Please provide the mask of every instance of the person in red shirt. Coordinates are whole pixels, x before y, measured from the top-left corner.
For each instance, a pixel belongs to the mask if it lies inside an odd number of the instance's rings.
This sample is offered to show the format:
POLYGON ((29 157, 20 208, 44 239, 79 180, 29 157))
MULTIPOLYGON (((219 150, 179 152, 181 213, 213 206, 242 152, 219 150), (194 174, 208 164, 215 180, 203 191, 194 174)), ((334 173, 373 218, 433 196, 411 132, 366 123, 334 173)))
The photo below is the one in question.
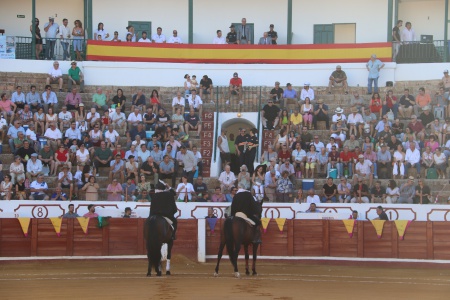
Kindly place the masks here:
POLYGON ((69 160, 69 153, 68 149, 65 148, 64 145, 60 145, 58 151, 56 151, 55 156, 55 161, 56 159, 55 166, 55 173, 52 175, 56 176, 57 175, 56 171, 57 173, 58 166, 62 166, 66 165, 70 168, 68 169, 71 170, 72 165, 70 161, 69 160))
POLYGON ((328 167, 327 174, 329 174, 331 169, 337 169, 337 173, 340 174, 342 173, 341 168, 340 169, 341 165, 339 164, 340 158, 340 154, 338 150, 337 152, 337 146, 335 145, 334 144, 331 148, 331 150, 328 155, 328 167))
POLYGON ((379 93, 374 93, 371 100, 369 107, 371 112, 375 114, 379 114, 380 119, 382 116, 382 103, 379 93))
POLYGON ((115 150, 113 152, 113 157, 117 156, 116 155, 116 154, 120 154, 121 155, 121 159, 124 159, 125 157, 125 151, 121 149, 121 145, 119 144, 117 144, 115 150))
POLYGON ((422 123, 423 122, 418 121, 416 115, 412 115, 411 117, 411 121, 408 125, 408 127, 411 131, 415 133, 417 138, 423 141, 425 134, 425 129, 422 123))
POLYGON ((291 157, 291 153, 288 149, 286 145, 283 145, 281 150, 278 153, 278 157, 280 161, 278 162, 281 164, 285 162, 286 160, 290 160, 291 157))
MULTIPOLYGON (((239 104, 242 105, 243 103, 242 99, 241 101, 242 89, 242 80, 243 79, 239 78, 237 71, 233 74, 233 78, 230 79, 230 83, 229 87, 230 97, 231 99, 231 95, 237 95, 239 100, 239 104)), ((226 103, 228 105, 230 104, 230 100, 227 100, 226 103)))
MULTIPOLYGON (((354 157, 354 152, 349 151, 349 147, 348 146, 344 146, 344 150, 340 153, 340 165, 341 165, 339 169, 343 172, 345 177, 348 178, 348 177, 352 177, 353 173, 353 168, 352 170, 353 164, 352 164, 354 157), (348 169, 348 173, 344 171, 348 169)), ((342 177, 343 174, 339 174, 339 177, 342 177)))

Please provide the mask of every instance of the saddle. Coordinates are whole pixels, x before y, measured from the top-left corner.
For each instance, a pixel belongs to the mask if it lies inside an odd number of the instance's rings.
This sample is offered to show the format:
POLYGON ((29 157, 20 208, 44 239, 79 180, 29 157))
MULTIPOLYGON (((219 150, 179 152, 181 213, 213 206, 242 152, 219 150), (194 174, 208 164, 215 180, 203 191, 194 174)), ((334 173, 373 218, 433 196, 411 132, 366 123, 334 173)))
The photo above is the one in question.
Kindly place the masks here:
POLYGON ((244 220, 251 226, 255 226, 255 222, 249 218, 248 218, 246 214, 242 212, 238 212, 235 214, 235 218, 236 217, 240 218, 244 220))

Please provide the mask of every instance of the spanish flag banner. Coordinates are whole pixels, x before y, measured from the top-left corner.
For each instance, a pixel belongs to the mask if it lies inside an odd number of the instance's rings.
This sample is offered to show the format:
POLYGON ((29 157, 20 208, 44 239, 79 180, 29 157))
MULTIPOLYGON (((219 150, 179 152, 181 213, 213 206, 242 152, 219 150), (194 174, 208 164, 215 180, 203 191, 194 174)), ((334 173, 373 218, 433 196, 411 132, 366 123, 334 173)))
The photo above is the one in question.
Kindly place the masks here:
POLYGON ((406 220, 394 220, 400 239, 401 241, 402 239, 403 241, 406 230, 412 221, 406 220))
POLYGON ((271 219, 269 218, 261 218, 261 221, 264 233, 266 233, 268 226, 269 223, 271 219))
POLYGON ((371 220, 372 223, 376 231, 378 239, 379 238, 381 238, 383 231, 385 220, 371 220))
POLYGON ((90 218, 84 217, 77 217, 77 219, 84 233, 87 234, 88 230, 88 226, 89 224, 90 218))
POLYGON ((29 226, 31 218, 24 217, 21 217, 17 218, 20 223, 21 227, 25 237, 29 236, 28 235, 29 226))
POLYGON ((211 233, 214 233, 214 230, 218 219, 216 218, 206 218, 207 221, 210 228, 211 233))
POLYGON ((343 222, 350 238, 352 238, 355 224, 356 224, 356 220, 352 219, 346 219, 348 220, 343 220, 343 222))
POLYGON ((191 63, 241 64, 293 64, 342 63, 367 62, 372 54, 376 53, 378 58, 385 62, 390 62, 392 55, 392 43, 327 44, 291 45, 223 45, 201 44, 160 44, 128 42, 130 43, 87 40, 87 59, 101 61, 146 62, 191 63))
POLYGON ((56 217, 52 217, 54 218, 49 218, 53 226, 58 237, 60 237, 61 230, 62 218, 56 217))
POLYGON ((276 218, 275 220, 281 233, 283 233, 284 225, 286 221, 286 218, 276 218))

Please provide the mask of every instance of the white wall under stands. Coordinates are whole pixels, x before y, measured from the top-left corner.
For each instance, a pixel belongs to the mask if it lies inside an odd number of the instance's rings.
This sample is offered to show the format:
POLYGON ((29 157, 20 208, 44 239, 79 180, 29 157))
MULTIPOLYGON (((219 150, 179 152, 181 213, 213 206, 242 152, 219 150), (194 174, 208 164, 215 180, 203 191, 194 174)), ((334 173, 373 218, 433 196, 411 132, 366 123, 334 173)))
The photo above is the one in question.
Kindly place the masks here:
MULTIPOLYGON (((227 86, 234 72, 238 72, 243 81, 244 86, 273 86, 275 81, 280 81, 283 87, 288 82, 295 86, 302 86, 305 81, 309 81, 312 86, 327 86, 329 76, 337 64, 206 64, 160 63, 130 62, 107 62, 85 61, 78 64, 85 74, 85 85, 120 86, 160 86, 164 87, 183 86, 185 73, 194 74, 199 78, 206 74, 211 78, 215 86, 227 86)), ((446 63, 420 64, 406 64, 386 63, 380 74, 379 83, 380 87, 385 86, 386 81, 429 80, 434 80, 442 78, 442 70, 450 68, 450 64, 446 63)), ((0 60, 0 72, 47 73, 52 66, 52 62, 46 61, 14 60, 0 60)), ((350 86, 359 86, 363 87, 367 85, 367 71, 364 63, 346 63, 341 65, 347 75, 350 86)), ((70 62, 61 60, 60 66, 65 74, 70 66, 70 62)))
MULTIPOLYGON (((318 204, 318 209, 322 210, 325 214, 308 214, 302 213, 308 209, 309 204, 305 203, 300 204, 294 203, 264 203, 263 208, 263 217, 274 218, 301 219, 309 218, 322 219, 347 219, 351 214, 352 210, 357 210, 362 220, 370 220, 376 218, 376 207, 380 204, 318 204)), ((74 201, 70 202, 56 201, 0 201, 0 218, 13 218, 22 217, 41 218, 58 217, 67 212, 69 203, 74 204, 76 212, 81 216, 88 212, 87 207, 91 203, 84 201, 74 201)), ((438 221, 450 221, 450 205, 429 205, 388 204, 383 205, 390 220, 438 221)), ((125 207, 129 207, 133 210, 132 217, 147 218, 149 214, 150 203, 97 201, 92 203, 96 206, 96 212, 101 216, 122 217, 125 207)), ((231 203, 196 203, 176 203, 179 210, 178 218, 183 219, 200 219, 206 217, 209 206, 213 208, 218 218, 223 217, 224 211, 231 203)))

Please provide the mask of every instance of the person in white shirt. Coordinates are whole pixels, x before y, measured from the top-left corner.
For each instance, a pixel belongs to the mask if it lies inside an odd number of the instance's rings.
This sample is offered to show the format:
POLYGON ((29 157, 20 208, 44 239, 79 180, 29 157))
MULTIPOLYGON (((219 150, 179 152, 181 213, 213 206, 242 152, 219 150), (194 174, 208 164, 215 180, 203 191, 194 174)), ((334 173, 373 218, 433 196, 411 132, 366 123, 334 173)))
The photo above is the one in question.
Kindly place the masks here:
POLYGON ((125 159, 128 160, 131 155, 135 157, 135 159, 138 155, 138 151, 137 151, 135 146, 131 145, 129 150, 125 153, 125 159))
POLYGON ((195 112, 199 112, 200 117, 202 114, 202 106, 203 102, 201 98, 195 93, 197 93, 196 89, 191 89, 191 95, 189 95, 188 100, 190 108, 195 110, 195 112))
POLYGON ((166 42, 169 43, 181 44, 183 43, 181 38, 177 35, 177 30, 173 30, 173 36, 169 38, 170 39, 166 42))
POLYGON ((149 43, 153 42, 151 40, 147 38, 147 32, 145 31, 142 32, 142 37, 137 41, 140 42, 149 43))
POLYGON ((296 143, 296 149, 292 151, 292 157, 293 165, 295 169, 299 167, 302 173, 303 175, 305 171, 306 154, 305 150, 301 149, 301 145, 300 143, 296 143))
POLYGON ((30 145, 35 147, 35 151, 37 148, 38 150, 40 145, 41 144, 37 143, 37 138, 35 130, 35 126, 34 123, 31 123, 25 133, 26 139, 28 139, 30 141, 30 145))
POLYGON ((71 122, 72 118, 72 113, 68 111, 66 106, 64 106, 63 105, 62 110, 58 115, 59 126, 61 131, 63 131, 65 127, 66 128, 70 127, 71 122))
POLYGON ((306 203, 313 203, 320 204, 320 198, 317 194, 316 196, 315 193, 314 189, 310 188, 312 189, 308 190, 308 196, 306 198, 306 203))
POLYGON ((26 178, 31 182, 34 180, 36 180, 38 176, 43 173, 42 172, 43 166, 41 161, 37 158, 38 154, 37 153, 33 153, 32 155, 31 153, 31 157, 32 158, 27 161, 27 167, 26 178))
POLYGON ((172 103, 172 114, 175 114, 177 108, 180 108, 181 110, 182 115, 184 115, 185 105, 185 98, 181 96, 181 92, 179 90, 177 93, 177 96, 173 98, 172 103))
POLYGON ((70 201, 72 199, 73 191, 73 175, 70 171, 70 167, 66 164, 62 166, 62 170, 58 175, 58 187, 66 189, 69 189, 69 197, 70 201))
POLYGON ((108 39, 110 35, 109 34, 104 28, 104 25, 101 21, 98 25, 98 29, 94 32, 94 40, 99 40, 99 38, 97 37, 101 36, 101 40, 106 41, 106 39, 108 39))
POLYGON ((86 121, 92 125, 90 126, 94 126, 97 121, 100 121, 100 114, 96 112, 96 108, 92 107, 90 112, 87 113, 86 117, 86 121))
POLYGON ((61 131, 57 128, 56 129, 56 125, 53 121, 50 125, 50 128, 47 129, 44 135, 46 139, 47 137, 47 142, 50 146, 54 153, 57 150, 61 142, 62 135, 61 131))
POLYGON ((45 192, 48 191, 48 186, 46 182, 44 181, 44 177, 42 174, 37 177, 37 180, 33 181, 30 185, 30 200, 49 200, 49 196, 45 192))
POLYGON ((141 165, 145 162, 147 161, 148 157, 150 157, 151 152, 150 151, 148 151, 145 143, 141 145, 138 151, 137 157, 138 159, 138 164, 141 165))
POLYGON ((120 107, 116 107, 114 112, 110 114, 111 124, 113 129, 125 129, 126 131, 126 118, 125 113, 121 112, 121 108, 120 107))
POLYGON ((58 61, 54 61, 53 66, 54 67, 49 70, 48 75, 46 81, 46 85, 49 85, 53 83, 58 83, 59 85, 59 92, 62 92, 63 80, 62 75, 63 77, 62 71, 59 67, 59 63, 58 61))
POLYGON ((346 125, 347 119, 347 118, 344 114, 343 115, 344 111, 341 107, 337 107, 335 111, 335 113, 332 117, 332 123, 337 123, 338 120, 341 120, 343 123, 343 125, 346 125))
POLYGON ((82 170, 84 166, 89 164, 90 162, 90 153, 88 149, 86 149, 84 144, 82 143, 81 143, 79 148, 76 153, 77 163, 77 170, 82 170))
POLYGON ((229 193, 229 192, 234 185, 236 180, 236 178, 233 172, 232 173, 229 165, 226 165, 225 167, 225 171, 223 171, 220 175, 218 179, 220 183, 222 193, 229 193))
POLYGON ((107 143, 107 147, 111 148, 116 146, 116 142, 118 141, 118 137, 120 136, 116 130, 114 130, 112 126, 109 126, 108 129, 109 130, 105 132, 105 140, 107 143))
POLYGON ((79 143, 81 140, 81 131, 77 128, 76 127, 76 122, 74 121, 72 121, 69 129, 67 129, 64 136, 70 139, 70 141, 75 140, 77 140, 79 143))
POLYGON ((304 88, 301 90, 300 99, 302 101, 306 101, 304 100, 308 97, 309 98, 311 102, 313 102, 315 98, 314 91, 311 87, 310 89, 310 84, 309 82, 305 82, 304 84, 304 88))
POLYGON ((420 175, 421 167, 420 163, 421 157, 420 152, 416 147, 415 143, 410 143, 410 148, 406 150, 405 161, 405 173, 407 177, 409 168, 414 167, 416 168, 418 178, 420 175))
POLYGON ((69 45, 71 36, 71 29, 66 25, 68 25, 68 21, 65 17, 63 20, 63 24, 59 28, 59 34, 61 45, 63 49, 63 60, 70 59, 69 49, 69 45))
POLYGON ((402 31, 401 36, 401 38, 402 42, 407 44, 410 42, 414 42, 415 40, 415 31, 410 27, 412 27, 411 22, 406 22, 405 27, 402 31))
POLYGON ((54 59, 54 50, 56 43, 57 34, 59 29, 59 25, 58 24, 54 22, 54 17, 49 17, 49 22, 45 23, 44 26, 45 36, 46 40, 45 57, 48 61, 54 59))
POLYGON ((134 110, 134 112, 130 113, 127 120, 129 124, 129 128, 133 128, 133 126, 136 126, 143 121, 141 112, 140 114, 139 111, 139 107, 135 107, 134 110))
POLYGON ((152 43, 166 43, 166 39, 165 35, 162 34, 162 28, 160 27, 157 28, 157 33, 153 34, 152 37, 152 43))
POLYGON ((364 121, 361 114, 358 111, 357 107, 352 107, 351 110, 351 114, 348 115, 347 122, 349 125, 349 135, 353 134, 358 137, 358 133, 359 131, 359 136, 362 136, 362 134, 364 127, 364 121))
MULTIPOLYGON (((132 42, 136 42, 136 35, 134 29, 135 28, 131 25, 130 25, 126 27, 127 31, 127 34, 125 35, 126 37, 129 33, 131 36, 131 40, 132 42)), ((127 39, 125 38, 124 40, 126 41, 127 39)))
POLYGON ((222 32, 221 30, 217 30, 217 35, 213 40, 213 44, 227 44, 226 41, 225 37, 222 36, 222 32))
POLYGON ((192 184, 188 182, 188 180, 187 176, 183 175, 181 179, 181 183, 179 183, 176 190, 177 196, 178 201, 180 202, 184 201, 185 202, 192 201, 192 196, 196 193, 192 184))

